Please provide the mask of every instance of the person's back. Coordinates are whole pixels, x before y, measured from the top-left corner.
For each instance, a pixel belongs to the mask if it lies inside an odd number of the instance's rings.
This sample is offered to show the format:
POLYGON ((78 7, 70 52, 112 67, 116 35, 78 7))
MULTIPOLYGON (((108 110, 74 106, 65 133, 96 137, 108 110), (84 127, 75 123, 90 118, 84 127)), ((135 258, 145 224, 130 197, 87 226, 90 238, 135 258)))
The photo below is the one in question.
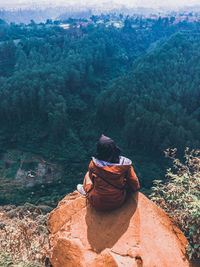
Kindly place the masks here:
POLYGON ((98 142, 97 149, 97 156, 93 157, 89 165, 89 169, 85 177, 84 182, 84 189, 86 193, 88 199, 92 206, 97 210, 101 211, 105 211, 112 210, 121 206, 124 202, 126 198, 127 189, 136 191, 140 188, 138 179, 133 169, 131 160, 120 155, 120 150, 113 140, 106 136, 102 135, 98 142))
POLYGON ((117 208, 121 206, 125 200, 127 192, 128 187, 130 187, 134 190, 139 190, 139 183, 131 165, 132 161, 124 157, 120 156, 120 160, 119 164, 108 164, 103 167, 102 162, 95 158, 93 158, 89 166, 89 175, 92 179, 93 185, 86 187, 86 191, 92 189, 88 194, 88 199, 93 206, 94 206, 96 210, 111 210, 117 208))

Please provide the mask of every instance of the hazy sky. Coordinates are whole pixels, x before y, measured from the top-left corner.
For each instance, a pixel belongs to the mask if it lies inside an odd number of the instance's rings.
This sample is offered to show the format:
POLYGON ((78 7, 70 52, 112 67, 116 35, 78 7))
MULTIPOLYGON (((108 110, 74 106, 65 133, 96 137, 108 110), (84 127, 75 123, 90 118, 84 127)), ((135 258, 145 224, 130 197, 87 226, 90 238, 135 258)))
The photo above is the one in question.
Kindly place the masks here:
POLYGON ((164 0, 166 1, 160 0, 110 0, 112 1, 106 0, 0 0, 0 7, 14 7, 12 8, 19 6, 29 6, 29 3, 34 3, 39 6, 43 5, 43 4, 47 5, 49 3, 52 5, 68 5, 75 4, 84 5, 97 3, 100 4, 107 2, 112 2, 122 4, 124 4, 131 7, 136 7, 140 6, 147 7, 151 7, 153 8, 161 6, 169 7, 170 6, 172 7, 177 6, 181 7, 182 6, 187 6, 200 5, 200 0, 164 0))

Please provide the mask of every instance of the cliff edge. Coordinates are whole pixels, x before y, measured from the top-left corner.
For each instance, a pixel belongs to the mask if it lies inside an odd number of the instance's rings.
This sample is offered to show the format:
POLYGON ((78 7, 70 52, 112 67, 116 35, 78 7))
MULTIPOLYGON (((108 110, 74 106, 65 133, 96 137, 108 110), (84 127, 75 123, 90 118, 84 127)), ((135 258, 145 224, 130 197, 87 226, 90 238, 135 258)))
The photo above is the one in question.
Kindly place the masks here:
POLYGON ((187 244, 187 240, 183 234, 170 220, 164 211, 159 208, 151 201, 141 193, 132 194, 124 205, 119 209, 109 212, 98 212, 94 210, 82 195, 75 191, 65 197, 51 213, 47 221, 47 226, 50 232, 50 243, 51 249, 49 252, 49 257, 51 262, 54 267, 95 267, 124 267, 128 266, 159 267, 165 267, 180 266, 182 267, 191 266, 185 255, 185 248, 187 244))

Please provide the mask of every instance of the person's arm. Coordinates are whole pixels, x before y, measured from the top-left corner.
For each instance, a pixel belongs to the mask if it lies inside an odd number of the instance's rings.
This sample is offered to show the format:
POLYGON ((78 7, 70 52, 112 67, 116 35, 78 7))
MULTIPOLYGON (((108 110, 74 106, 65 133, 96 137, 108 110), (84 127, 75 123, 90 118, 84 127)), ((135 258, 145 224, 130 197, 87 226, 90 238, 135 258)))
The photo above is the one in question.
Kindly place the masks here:
POLYGON ((127 182, 129 186, 130 186, 133 191, 138 191, 140 188, 139 181, 136 175, 132 166, 130 166, 128 170, 127 178, 127 182))
POLYGON ((84 179, 83 183, 83 187, 86 192, 92 187, 93 183, 90 177, 89 172, 90 171, 88 171, 85 176, 84 179))

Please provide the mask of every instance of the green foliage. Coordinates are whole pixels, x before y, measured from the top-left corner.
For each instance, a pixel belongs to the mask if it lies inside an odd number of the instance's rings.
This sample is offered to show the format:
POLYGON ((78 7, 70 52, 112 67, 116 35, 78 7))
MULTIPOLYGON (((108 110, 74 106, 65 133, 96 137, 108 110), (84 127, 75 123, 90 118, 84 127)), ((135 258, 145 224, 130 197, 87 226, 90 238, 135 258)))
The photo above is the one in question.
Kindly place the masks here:
POLYGON ((12 167, 5 171, 4 172, 6 178, 11 178, 15 177, 16 174, 18 169, 19 169, 20 163, 18 162, 13 164, 12 163, 12 167))
POLYGON ((176 157, 176 149, 169 149, 165 152, 167 157, 173 161, 173 168, 167 169, 166 180, 164 183, 158 179, 154 181, 155 185, 152 189, 151 199, 157 203, 160 207, 164 209, 176 224, 181 228, 189 242, 189 244, 187 247, 187 251, 190 259, 195 259, 200 258, 200 238, 199 240, 200 232, 200 150, 189 150, 189 148, 186 148, 183 162, 176 157))
MULTIPOLYGON (((56 207, 58 202, 68 193, 73 192, 76 188, 76 184, 82 183, 83 178, 89 162, 82 165, 78 163, 74 163, 72 168, 71 164, 67 163, 63 172, 63 176, 58 180, 50 183, 44 184, 38 184, 32 187, 25 187, 22 185, 18 185, 10 178, 6 179, 0 175, 0 205, 6 205, 10 204, 17 205, 22 205, 27 202, 37 205, 47 205, 51 207, 56 207)), ((12 166, 10 166, 10 167, 12 171, 12 166)))
MULTIPOLYGON (((173 23, 173 19, 161 18, 157 20, 134 17, 103 15, 93 16, 92 21, 72 19, 66 21, 69 25, 69 29, 63 29, 59 20, 55 23, 49 20, 46 24, 36 24, 33 20, 29 25, 0 23, 0 126, 0 143, 1 149, 14 149, 32 152, 50 160, 57 161, 67 168, 74 167, 86 166, 91 156, 95 154, 95 143, 102 132, 113 137, 119 144, 124 154, 134 159, 136 170, 143 186, 149 188, 152 184, 152 177, 157 173, 162 177, 162 166, 161 153, 165 148, 175 146, 182 149, 186 144, 192 147, 199 147, 200 114, 199 107, 199 53, 200 41, 198 23, 173 23), (112 20, 118 21, 120 28, 115 27, 112 20), (105 22, 101 24, 95 23, 99 19, 105 22)), ((7 176, 14 176, 14 169, 7 176)))
POLYGON ((135 61, 131 72, 115 80, 111 81, 106 91, 102 92, 98 100, 98 108, 99 120, 108 122, 112 120, 112 124, 108 125, 104 123, 103 127, 109 131, 112 129, 115 133, 120 125, 120 131, 123 132, 122 137, 125 145, 130 148, 135 149, 135 147, 149 153, 159 153, 168 147, 176 146, 183 151, 185 144, 197 149, 200 146, 198 134, 200 130, 199 103, 199 87, 197 75, 199 71, 198 57, 199 53, 200 35, 191 33, 178 33, 173 36, 165 44, 135 61), (191 77, 195 76, 195 80, 191 77))

